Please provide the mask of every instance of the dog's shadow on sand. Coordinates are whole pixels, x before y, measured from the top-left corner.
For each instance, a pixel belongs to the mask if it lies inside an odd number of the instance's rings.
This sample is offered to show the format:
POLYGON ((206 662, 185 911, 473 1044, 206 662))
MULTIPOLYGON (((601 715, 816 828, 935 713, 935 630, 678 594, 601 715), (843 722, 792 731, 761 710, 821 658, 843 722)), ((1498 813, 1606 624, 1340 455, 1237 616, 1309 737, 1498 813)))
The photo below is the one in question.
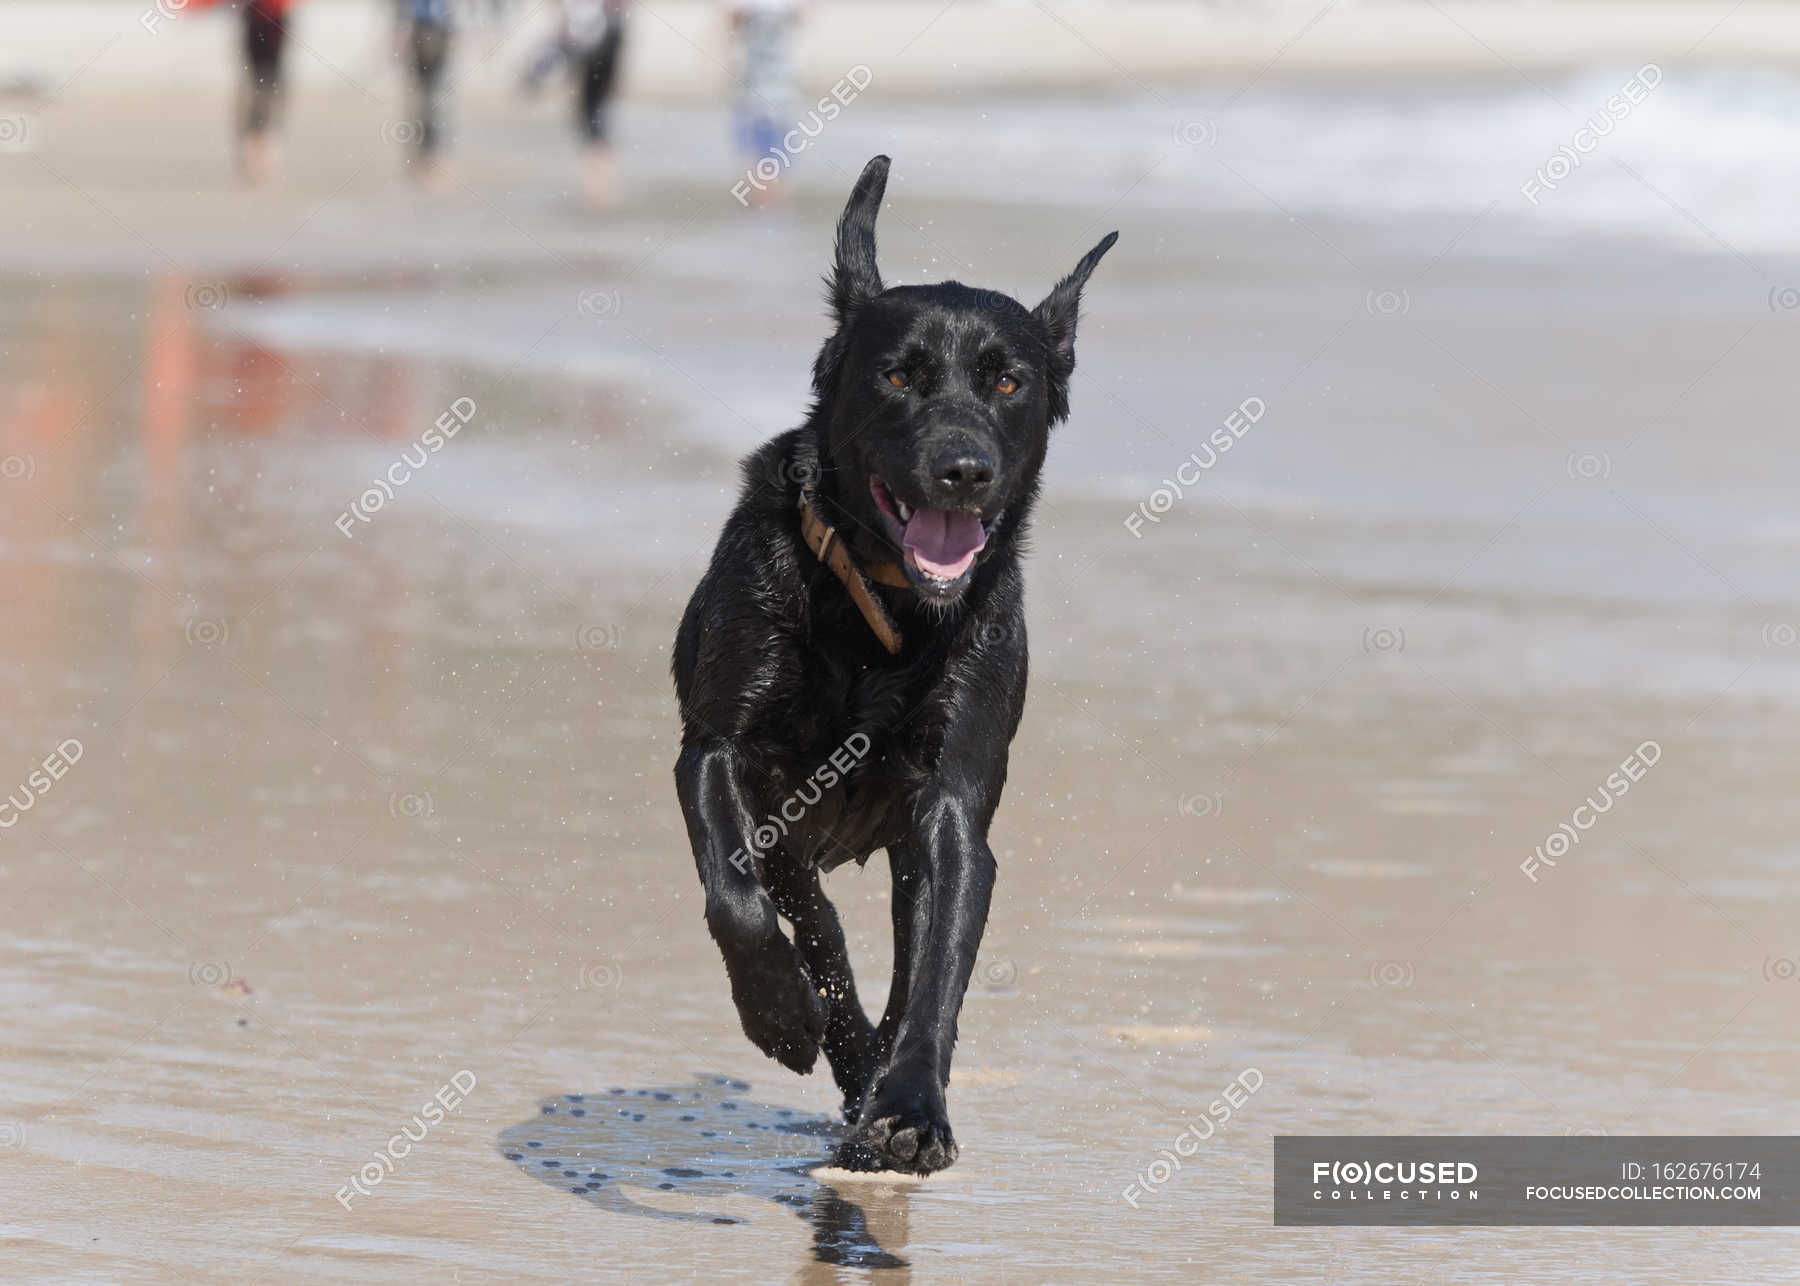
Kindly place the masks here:
POLYGON ((883 1246, 904 1247, 907 1239, 906 1199, 894 1189, 914 1186, 903 1176, 885 1175, 846 1186, 859 1200, 810 1173, 828 1165, 845 1126, 832 1118, 762 1103, 747 1097, 748 1082, 704 1074, 687 1084, 640 1088, 615 1087, 542 1099, 538 1117, 500 1131, 498 1151, 524 1173, 606 1210, 660 1220, 726 1225, 746 1222, 741 1216, 705 1208, 708 1197, 750 1196, 787 1209, 812 1225, 814 1258, 823 1264, 866 1269, 906 1269, 907 1262, 883 1246))

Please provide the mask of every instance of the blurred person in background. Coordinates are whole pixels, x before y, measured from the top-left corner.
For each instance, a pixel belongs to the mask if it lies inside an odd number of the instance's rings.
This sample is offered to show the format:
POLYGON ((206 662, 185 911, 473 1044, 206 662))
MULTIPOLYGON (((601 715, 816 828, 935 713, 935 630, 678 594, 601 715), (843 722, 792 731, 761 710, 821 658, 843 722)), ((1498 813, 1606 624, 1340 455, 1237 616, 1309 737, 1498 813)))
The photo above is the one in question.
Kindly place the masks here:
POLYGON ((396 52, 409 64, 413 80, 413 128, 409 133, 413 154, 409 160, 414 179, 426 188, 441 188, 446 178, 441 155, 446 139, 446 80, 454 29, 453 0, 397 0, 396 52))
MULTIPOLYGON (((273 176, 278 160, 277 125, 282 99, 282 64, 291 12, 300 0, 248 0, 241 6, 244 20, 243 39, 246 73, 239 103, 237 137, 237 166, 240 177, 247 183, 260 186, 273 176)), ((219 0, 203 0, 202 7, 208 7, 219 0)))
POLYGON ((616 199, 614 161, 609 132, 609 107, 616 81, 618 60, 623 38, 626 0, 563 0, 563 40, 575 81, 576 122, 583 149, 581 181, 584 195, 590 205, 600 209, 612 205, 616 199))
MULTIPOLYGON (((738 143, 753 161, 781 153, 781 138, 792 127, 796 97, 791 49, 792 34, 800 18, 804 0, 727 0, 731 25, 737 43, 738 85, 734 113, 738 143)), ((778 199, 779 186, 771 184, 757 190, 754 199, 761 203, 778 199)))
POLYGON ((570 43, 569 25, 565 5, 550 36, 539 43, 526 61, 520 80, 520 90, 526 97, 535 97, 545 82, 552 74, 572 61, 574 53, 570 43))

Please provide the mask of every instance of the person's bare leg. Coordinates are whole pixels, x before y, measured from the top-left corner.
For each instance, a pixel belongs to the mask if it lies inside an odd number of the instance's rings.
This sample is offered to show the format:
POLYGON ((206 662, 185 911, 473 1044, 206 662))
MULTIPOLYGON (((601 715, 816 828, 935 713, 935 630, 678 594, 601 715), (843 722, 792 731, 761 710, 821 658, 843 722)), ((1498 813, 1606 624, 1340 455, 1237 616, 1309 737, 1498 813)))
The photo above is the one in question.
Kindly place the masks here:
POLYGON ((771 209, 785 207, 788 203, 785 189, 780 182, 764 184, 760 189, 753 187, 750 194, 751 204, 757 208, 771 209))
POLYGON ((453 187, 453 178, 448 164, 440 152, 433 151, 416 156, 411 168, 411 176, 421 190, 433 194, 441 194, 453 187))
POLYGON ((615 159, 610 145, 604 142, 592 142, 583 147, 581 183, 584 199, 593 209, 610 209, 616 205, 618 198, 615 159))
POLYGON ((271 180, 275 172, 278 156, 276 140, 271 129, 247 130, 240 136, 238 166, 240 177, 249 186, 264 186, 271 180))

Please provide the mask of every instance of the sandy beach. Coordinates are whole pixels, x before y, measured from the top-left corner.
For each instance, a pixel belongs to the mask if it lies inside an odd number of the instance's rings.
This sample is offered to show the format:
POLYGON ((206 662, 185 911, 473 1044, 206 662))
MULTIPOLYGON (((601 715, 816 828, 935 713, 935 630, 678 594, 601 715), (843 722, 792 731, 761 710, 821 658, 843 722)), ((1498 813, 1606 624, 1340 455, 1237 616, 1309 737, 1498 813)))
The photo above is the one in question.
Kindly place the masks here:
MULTIPOLYGON (((624 204, 598 216, 578 202, 564 106, 470 88, 445 194, 412 189, 367 93, 317 81, 291 104, 284 182, 245 194, 226 163, 226 81, 170 94, 119 75, 49 99, 5 99, 31 140, 0 155, 0 669, 11 711, 0 730, 1 995, 0 1232, 9 1274, 31 1281, 663 1281, 1772 1282, 1792 1276, 1792 1232, 1737 1229, 1287 1229, 1270 1225, 1271 1138, 1296 1133, 1788 1134, 1800 1049, 1795 832, 1800 596, 1787 417, 1800 245, 1787 224, 1796 80, 1681 61, 1581 172, 1534 204, 1521 186, 1646 59, 1635 50, 1456 85, 1130 80, 1052 96, 991 84, 939 101, 873 88, 783 180, 783 204, 747 211, 718 105, 644 90, 620 114, 624 204), (818 280, 849 175, 880 150, 896 157, 881 247, 890 282, 964 278, 1034 299, 1107 227, 1122 235, 1086 303, 1072 419, 1055 440, 1028 574, 1033 692, 993 839, 1002 872, 950 1087, 962 1160, 928 1182, 820 1170, 836 1130, 829 1077, 794 1078, 744 1041, 711 943, 670 777, 678 735, 666 661, 678 614, 735 491, 737 457, 798 419, 823 321, 818 280), (1634 754, 1647 771, 1560 860, 1549 837, 1634 754), (365 500, 372 480, 447 414, 458 432, 390 498, 365 500), (1177 1170, 1159 1159, 1229 1086, 1256 1088, 1177 1170), (1249 403, 1256 419, 1222 454, 1206 443, 1249 403)), ((888 879, 880 861, 830 877, 872 1007, 885 989, 888 879)))

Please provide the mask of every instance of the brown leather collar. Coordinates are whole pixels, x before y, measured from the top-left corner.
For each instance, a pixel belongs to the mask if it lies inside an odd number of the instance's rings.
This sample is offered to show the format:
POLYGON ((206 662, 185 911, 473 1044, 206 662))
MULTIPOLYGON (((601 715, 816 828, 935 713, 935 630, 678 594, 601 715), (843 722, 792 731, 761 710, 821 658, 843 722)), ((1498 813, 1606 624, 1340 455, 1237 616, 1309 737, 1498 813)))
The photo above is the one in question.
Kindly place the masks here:
POLYGON ((899 563, 889 562, 860 567, 835 529, 824 518, 817 507, 815 486, 809 483, 803 486, 799 502, 802 535, 807 545, 844 585, 866 621, 889 654, 899 654, 903 639, 890 615, 868 585, 870 580, 896 588, 906 588, 911 584, 899 563))

